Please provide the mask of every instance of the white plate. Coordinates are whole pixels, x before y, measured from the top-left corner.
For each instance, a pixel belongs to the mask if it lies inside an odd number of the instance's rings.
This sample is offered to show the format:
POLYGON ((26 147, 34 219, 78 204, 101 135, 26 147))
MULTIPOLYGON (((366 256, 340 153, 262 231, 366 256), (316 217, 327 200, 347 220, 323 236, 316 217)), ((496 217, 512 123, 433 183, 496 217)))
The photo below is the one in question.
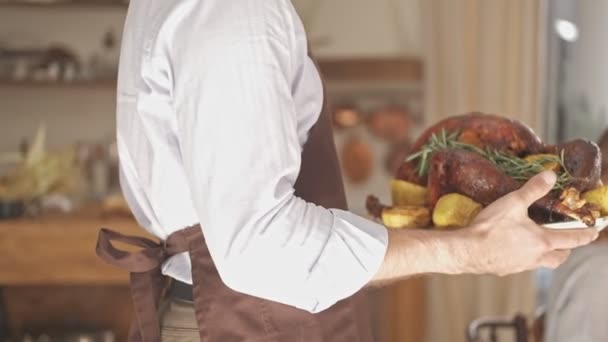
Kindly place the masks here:
MULTIPOLYGON (((543 227, 551 229, 580 229, 589 228, 585 224, 580 221, 574 221, 560 222, 556 223, 544 224, 543 227)), ((596 218, 596 223, 594 227, 598 229, 599 232, 608 226, 608 217, 602 217, 597 219, 596 218)))

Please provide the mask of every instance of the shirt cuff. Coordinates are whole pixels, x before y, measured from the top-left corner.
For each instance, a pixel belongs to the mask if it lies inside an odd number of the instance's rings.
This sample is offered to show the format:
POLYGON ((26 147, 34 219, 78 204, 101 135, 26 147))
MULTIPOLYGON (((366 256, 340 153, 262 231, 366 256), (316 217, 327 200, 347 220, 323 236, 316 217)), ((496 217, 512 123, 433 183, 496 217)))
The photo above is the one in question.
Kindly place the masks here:
POLYGON ((364 218, 343 210, 331 209, 333 216, 333 228, 328 240, 320 256, 311 273, 311 277, 319 279, 311 282, 321 287, 313 292, 320 294, 314 307, 309 312, 318 313, 330 307, 337 302, 353 295, 370 282, 379 269, 384 259, 388 245, 388 232, 386 227, 364 218))

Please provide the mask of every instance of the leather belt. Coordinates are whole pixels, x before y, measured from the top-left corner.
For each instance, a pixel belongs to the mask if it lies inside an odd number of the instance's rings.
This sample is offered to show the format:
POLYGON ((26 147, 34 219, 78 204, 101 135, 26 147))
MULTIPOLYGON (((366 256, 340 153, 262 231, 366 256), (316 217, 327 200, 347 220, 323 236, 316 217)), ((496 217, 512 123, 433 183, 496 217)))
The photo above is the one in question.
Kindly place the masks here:
POLYGON ((169 291, 171 298, 181 301, 190 303, 194 303, 193 292, 193 286, 174 279, 171 284, 170 290, 169 291))
MULTIPOLYGON (((201 249, 204 243, 201 227, 197 225, 172 233, 164 242, 158 242, 141 237, 127 236, 108 229, 102 228, 99 233, 96 250, 99 257, 110 264, 130 272, 131 293, 134 307, 135 321, 131 328, 128 340, 134 342, 161 342, 160 323, 157 315, 159 302, 166 289, 166 279, 161 272, 161 265, 170 256, 189 251, 190 256, 194 263, 200 262, 201 256, 201 249), (118 249, 112 244, 113 240, 141 248, 140 250, 133 252, 118 249), (191 246, 201 246, 197 248, 191 246)), ((202 326, 202 316, 197 310, 197 323, 202 326)), ((195 307, 203 308, 202 298, 197 300, 195 307)), ((193 279, 200 275, 197 268, 193 268, 193 279)), ((202 341, 205 336, 203 330, 199 331, 202 341)), ((185 288, 178 293, 187 293, 185 288)), ((203 291, 199 285, 198 292, 203 291)))

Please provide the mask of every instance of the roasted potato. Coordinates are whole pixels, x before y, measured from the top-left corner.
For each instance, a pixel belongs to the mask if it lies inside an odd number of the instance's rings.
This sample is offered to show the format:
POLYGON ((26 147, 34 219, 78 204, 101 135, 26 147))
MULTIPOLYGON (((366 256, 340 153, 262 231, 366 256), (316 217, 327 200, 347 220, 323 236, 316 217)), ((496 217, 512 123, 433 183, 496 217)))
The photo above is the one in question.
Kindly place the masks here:
POLYGON ((434 209, 432 217, 434 225, 439 228, 452 227, 462 227, 467 225, 472 221, 482 208, 482 205, 478 203, 466 196, 455 193, 451 193, 440 197, 434 209))
POLYGON ((426 207, 416 206, 397 206, 383 209, 381 216, 384 225, 390 228, 421 228, 430 226, 431 218, 430 209, 426 207))
MULTIPOLYGON (((527 162, 532 162, 536 161, 541 160, 548 157, 550 158, 552 157, 556 157, 555 155, 547 154, 532 154, 534 155, 529 155, 524 158, 527 162)), ((545 170, 550 170, 556 172, 560 171, 561 167, 559 163, 551 161, 552 162, 547 162, 543 163, 543 168, 544 166, 545 170)))
POLYGON ((393 205, 396 206, 424 206, 428 204, 428 195, 426 187, 421 186, 416 184, 401 180, 393 179, 391 182, 391 190, 393 205))
POLYGON ((595 204, 600 207, 600 215, 604 216, 608 215, 608 186, 600 186, 600 187, 590 190, 582 194, 582 198, 586 200, 587 202, 595 204))

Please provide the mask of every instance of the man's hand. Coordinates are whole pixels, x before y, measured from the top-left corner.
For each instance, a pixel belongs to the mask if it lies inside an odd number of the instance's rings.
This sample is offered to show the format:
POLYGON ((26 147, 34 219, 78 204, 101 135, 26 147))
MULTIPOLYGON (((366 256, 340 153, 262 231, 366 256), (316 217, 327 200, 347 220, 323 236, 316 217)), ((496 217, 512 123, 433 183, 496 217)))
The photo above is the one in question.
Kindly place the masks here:
POLYGON ((520 189, 509 194, 491 204, 480 213, 470 227, 451 231, 407 230, 389 230, 389 245, 383 264, 372 281, 373 284, 385 284, 395 280, 414 275, 429 273, 460 274, 464 273, 506 275, 543 267, 554 268, 564 262, 573 248, 588 244, 597 238, 598 232, 593 228, 578 230, 552 230, 540 227, 528 217, 528 207, 551 190, 556 180, 556 175, 548 170, 532 178, 520 189))
POLYGON ((551 230, 540 227, 528 217, 528 207, 545 195, 551 190, 556 180, 554 172, 546 171, 532 178, 520 189, 509 194, 494 202, 481 212, 468 230, 475 242, 471 244, 471 273, 488 273, 500 275, 516 273, 541 267, 555 268, 565 261, 573 248, 588 244, 597 238, 598 234, 597 230, 593 228, 578 230, 551 230))

